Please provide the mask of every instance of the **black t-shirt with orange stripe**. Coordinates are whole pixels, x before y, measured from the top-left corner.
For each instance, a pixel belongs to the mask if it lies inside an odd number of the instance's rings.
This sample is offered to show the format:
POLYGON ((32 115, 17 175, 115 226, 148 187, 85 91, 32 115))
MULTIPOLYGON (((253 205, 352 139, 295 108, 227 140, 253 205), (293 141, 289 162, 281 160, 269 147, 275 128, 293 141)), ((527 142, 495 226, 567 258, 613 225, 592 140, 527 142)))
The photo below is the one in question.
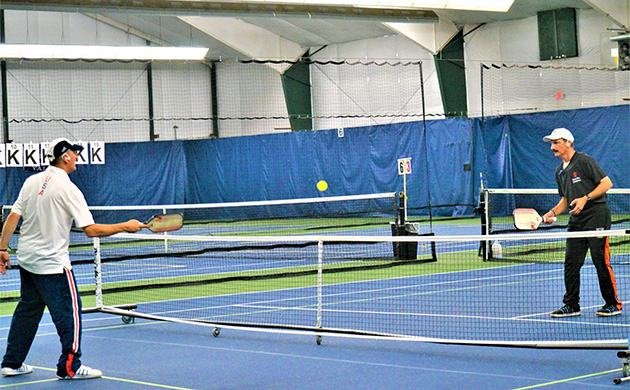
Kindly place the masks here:
MULTIPOLYGON (((601 180, 607 176, 595 159, 585 153, 576 152, 565 169, 561 162, 556 170, 556 180, 558 187, 559 194, 567 199, 569 205, 575 199, 585 196, 597 187, 601 180)), ((606 204, 607 200, 607 195, 605 194, 600 197, 590 200, 585 204, 584 211, 595 205, 606 204)))

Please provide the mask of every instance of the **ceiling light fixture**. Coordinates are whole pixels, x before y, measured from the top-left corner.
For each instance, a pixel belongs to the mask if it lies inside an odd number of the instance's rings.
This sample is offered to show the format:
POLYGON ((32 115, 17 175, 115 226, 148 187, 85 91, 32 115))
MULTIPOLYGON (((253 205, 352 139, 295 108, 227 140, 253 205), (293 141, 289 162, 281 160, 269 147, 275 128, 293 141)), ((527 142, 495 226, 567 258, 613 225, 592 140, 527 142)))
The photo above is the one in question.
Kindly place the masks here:
POLYGON ((50 45, 28 44, 0 44, 0 59, 11 60, 27 59, 31 60, 48 59, 83 60, 97 60, 144 61, 199 61, 204 60, 209 48, 149 46, 99 46, 77 45, 50 45))
POLYGON ((341 5, 357 7, 399 8, 414 9, 450 9, 480 11, 507 12, 515 0, 248 0, 245 2, 255 3, 286 4, 335 5, 341 5))

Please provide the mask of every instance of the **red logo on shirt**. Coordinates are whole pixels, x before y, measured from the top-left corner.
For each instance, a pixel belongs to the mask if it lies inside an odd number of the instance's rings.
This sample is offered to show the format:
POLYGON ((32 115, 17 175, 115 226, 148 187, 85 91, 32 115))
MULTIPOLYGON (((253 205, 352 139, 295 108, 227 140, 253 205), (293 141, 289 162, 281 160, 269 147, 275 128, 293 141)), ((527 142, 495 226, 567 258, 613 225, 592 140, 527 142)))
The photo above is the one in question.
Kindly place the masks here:
POLYGON ((577 172, 573 172, 573 177, 576 178, 577 178, 577 172))
POLYGON ((38 195, 43 196, 44 194, 44 192, 47 186, 47 183, 51 180, 51 176, 46 176, 44 180, 44 182, 38 195))

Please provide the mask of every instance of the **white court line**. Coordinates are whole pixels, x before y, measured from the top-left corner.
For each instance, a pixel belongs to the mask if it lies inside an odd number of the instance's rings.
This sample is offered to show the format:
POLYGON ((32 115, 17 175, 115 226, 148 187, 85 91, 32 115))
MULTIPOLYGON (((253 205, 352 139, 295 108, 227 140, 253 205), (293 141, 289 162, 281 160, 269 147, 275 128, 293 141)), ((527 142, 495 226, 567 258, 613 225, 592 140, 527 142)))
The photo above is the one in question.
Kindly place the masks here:
MULTIPOLYGON (((434 282, 367 290, 336 293, 322 295, 326 298, 349 295, 355 296, 359 294, 363 295, 378 292, 415 288, 429 286, 440 286, 446 284, 459 284, 474 281, 482 281, 494 279, 509 278, 517 276, 525 276, 555 272, 558 270, 543 270, 545 271, 528 272, 505 275, 497 275, 489 277, 447 281, 434 282)), ((532 281, 531 280, 521 281, 508 283, 489 284, 485 284, 445 290, 427 291, 412 294, 394 295, 373 298, 340 302, 335 302, 327 305, 367 301, 381 300, 440 293, 447 292, 481 288, 487 288, 511 284, 518 284, 532 281)), ((209 306, 175 310, 163 311, 153 314, 160 315, 178 313, 213 310, 245 305, 230 303, 231 304, 209 306)), ((305 296, 276 299, 270 299, 247 303, 246 305, 294 301, 309 299, 317 299, 316 295, 305 296)), ((391 278, 387 279, 378 279, 376 282, 393 280, 398 279, 421 278, 452 274, 451 272, 442 273, 391 278)), ((214 296, 209 298, 235 296, 241 296, 247 294, 268 294, 270 291, 256 291, 258 292, 239 293, 214 296)), ((374 283, 374 280, 356 282, 331 284, 325 286, 341 286, 351 284, 359 284, 374 283)), ((291 291, 303 289, 312 289, 317 286, 304 287, 275 290, 272 291, 276 292, 291 291)), ((190 301, 191 298, 183 298, 174 300, 150 302, 146 304, 169 302, 186 301, 190 301)), ((482 271, 491 270, 495 270, 502 267, 484 268, 482 271)), ((236 314, 216 316, 212 318, 215 318, 234 316, 236 314)), ((465 271, 457 271, 457 273, 466 272, 472 272, 476 270, 469 270, 465 271)), ((288 308, 278 307, 277 310, 284 310, 288 308)), ((198 300, 206 299, 209 297, 199 297, 198 300)), ((250 315, 256 313, 246 313, 241 315, 250 315)))
MULTIPOLYGON (((336 283, 332 284, 326 284, 325 287, 359 284, 363 284, 401 279, 420 278, 434 277, 444 275, 451 275, 463 273, 477 272, 479 271, 486 272, 508 268, 519 267, 525 267, 530 264, 519 264, 515 265, 511 265, 467 270, 451 271, 428 274, 421 275, 399 276, 395 277, 361 281, 336 283)), ((141 304, 149 304, 171 302, 188 301, 192 299, 205 299, 209 297, 198 297, 194 298, 182 298, 144 302, 141 304)), ((215 295, 212 298, 220 297, 241 296, 256 294, 264 294, 270 291, 252 291, 250 292, 215 295)), ((273 292, 292 291, 304 289, 312 289, 317 287, 313 284, 312 286, 296 287, 272 290, 273 292)), ((515 274, 491 276, 487 278, 511 277, 515 275, 523 275, 534 274, 537 272, 529 272, 527 273, 515 274)), ((276 301, 291 300, 288 298, 283 299, 264 301, 260 302, 272 302, 276 301)), ((556 270, 536 271, 541 273, 548 272, 557 272, 562 270, 556 270)), ((228 307, 232 305, 222 305, 208 308, 219 308, 228 307)), ((419 284, 415 285, 408 286, 413 287, 423 286, 427 284, 419 284)), ((372 289, 370 290, 362 290, 366 292, 375 291, 379 289, 372 289)), ((469 279, 472 280, 484 280, 484 278, 469 279)), ((456 283, 461 281, 457 280, 448 282, 456 283)), ((432 284, 439 284, 445 282, 433 282, 432 284)), ((402 287, 391 287, 394 288, 407 288, 407 286, 402 287)), ((106 289, 103 293, 107 294, 106 289)), ((303 298, 294 298, 298 300, 303 298)))
MULTIPOLYGON (((426 367, 420 367, 408 365, 386 363, 324 357, 311 356, 287 353, 263 351, 248 349, 207 346, 203 346, 198 344, 190 344, 166 342, 141 340, 135 339, 127 339, 118 337, 114 338, 90 335, 89 338, 118 341, 129 343, 135 343, 163 345, 177 347, 181 347, 186 350, 193 349, 212 350, 216 351, 251 354, 278 357, 293 359, 299 359, 337 363, 387 368, 402 369, 417 371, 437 372, 453 374, 461 374, 488 377, 519 379, 539 381, 545 378, 516 376, 512 374, 508 375, 492 373, 464 371, 460 370, 439 369, 426 367)), ((142 350, 148 350, 143 348, 142 350)))
MULTIPOLYGON (((211 316, 212 319, 227 317, 245 316, 274 311, 315 311, 315 304, 293 307, 267 306, 259 305, 265 303, 284 302, 294 300, 315 299, 316 295, 306 297, 298 297, 270 300, 241 304, 234 304, 212 307, 163 312, 159 314, 167 314, 173 312, 211 310, 217 308, 224 308, 235 307, 260 309, 256 311, 252 311, 211 316)), ((393 315, 400 316, 433 317, 468 319, 476 319, 500 321, 516 321, 559 324, 557 320, 527 318, 533 316, 501 317, 462 315, 451 315, 424 313, 405 313, 395 312, 343 310, 323 309, 324 312, 338 312, 364 314, 393 315)), ((326 303, 325 306, 379 300, 402 298, 412 296, 435 294, 454 291, 488 288, 513 284, 531 283, 532 279, 507 283, 488 284, 443 290, 430 291, 403 295, 379 297, 357 300, 326 303)), ((508 275, 499 275, 486 278, 478 278, 463 280, 448 281, 450 283, 458 283, 528 275, 543 274, 562 270, 547 270, 508 275)), ((394 289, 407 288, 429 285, 440 285, 444 283, 429 283, 409 286, 370 290, 350 293, 328 294, 324 296, 328 297, 344 295, 367 294, 377 291, 386 291, 394 289)), ((574 324, 582 326, 626 327, 630 327, 630 324, 625 324, 577 321, 562 321, 563 324, 574 324)), ((548 315, 548 312, 535 315, 548 315)), ((538 281, 549 279, 538 279, 538 281)))
MULTIPOLYGON (((326 303, 325 306, 339 305, 343 304, 402 298, 413 296, 436 294, 447 292, 488 288, 513 284, 529 283, 531 280, 515 282, 479 285, 443 290, 428 291, 410 294, 359 299, 356 300, 326 303)), ((236 307, 247 308, 257 308, 259 304, 300 300, 309 299, 316 299, 316 295, 304 297, 295 297, 260 301, 256 302, 206 307, 201 307, 159 312, 153 314, 160 315, 188 312, 188 313, 213 310, 223 308, 232 308, 236 307)), ((317 305, 310 304, 305 306, 291 307, 267 306, 260 306, 260 310, 240 313, 233 313, 217 315, 213 315, 208 318, 214 319, 247 316, 266 312, 296 310, 300 310, 317 305)), ((388 291, 392 289, 399 289, 399 286, 394 288, 380 289, 351 293, 330 294, 324 295, 327 297, 346 295, 365 294, 372 293, 376 291, 388 291)), ((490 317, 461 316, 458 318, 492 318, 490 317)), ((472 280, 481 280, 478 278, 460 281, 450 281, 454 283, 466 282, 472 280)), ((541 271, 539 272, 524 273, 525 275, 551 272, 549 271, 541 271)), ((411 288, 426 285, 424 284, 413 286, 405 286, 404 288, 411 288)), ((411 315, 408 313, 398 313, 389 313, 389 314, 402 315, 411 315)), ((439 317, 443 315, 427 314, 425 316, 439 317)), ((504 278, 505 276, 492 276, 491 279, 504 278)), ((441 283, 430 283, 427 285, 441 285, 441 283)), ((349 311, 351 312, 360 313, 356 311, 349 311)))
MULTIPOLYGON (((392 312, 376 311, 348 310, 323 309, 322 312, 341 313, 353 313, 360 314, 383 315, 399 316, 420 317, 434 317, 443 318, 466 319, 494 320, 499 321, 516 321, 545 323, 587 325, 619 327, 630 327, 630 324, 614 324, 602 322, 559 321, 551 319, 538 319, 515 317, 497 317, 485 316, 463 315, 424 313, 410 313, 392 312)), ((286 308, 243 305, 238 305, 241 307, 249 307, 263 309, 277 309, 303 311, 317 311, 313 308, 286 308)), ((549 315, 549 312, 543 314, 549 315)))
MULTIPOLYGON (((90 318, 84 318, 87 316, 93 317, 97 313, 91 313, 89 314, 83 314, 82 323, 100 322, 111 321, 118 318, 118 317, 107 314, 102 314, 102 317, 90 318)), ((55 326, 53 322, 40 322, 39 327, 55 326)), ((13 314, 4 315, 0 316, 0 319, 7 318, 11 318, 13 314)), ((7 331, 11 328, 7 327, 0 327, 0 331, 7 331)), ((44 315, 48 315, 50 314, 46 311, 44 315)), ((85 327, 84 330, 85 332, 85 327)))
MULTIPOLYGON (((537 313, 526 315, 511 317, 512 318, 519 319, 523 318, 540 316, 544 315, 548 315, 551 313, 549 312, 540 312, 542 313, 537 313)), ((586 309, 602 308, 600 307, 603 305, 590 305, 592 306, 581 307, 581 310, 586 309)), ((626 304, 630 303, 630 301, 622 301, 621 303, 625 305, 626 304)), ((563 323, 565 322, 569 322, 567 321, 563 321, 563 323)))
MULTIPOLYGON (((441 286, 447 284, 456 284, 501 279, 560 272, 561 269, 530 272, 524 272, 476 278, 415 284, 410 285, 331 294, 323 295, 327 297, 372 294, 378 292, 407 289, 429 286, 441 286)), ((266 311, 274 310, 278 311, 287 310, 314 310, 307 308, 315 305, 291 307, 263 306, 263 304, 311 299, 315 299, 316 295, 266 300, 241 304, 228 304, 167 311, 163 311, 155 314, 163 314, 189 312, 235 307, 264 309, 266 311)), ((369 298, 357 300, 328 303, 327 306, 369 301, 402 298, 412 296, 435 294, 454 291, 460 291, 473 289, 490 288, 513 284, 530 283, 531 279, 506 283, 486 284, 471 286, 391 296, 369 298)), ((545 320, 527 319, 534 316, 548 315, 549 312, 513 317, 461 316, 420 313, 400 313, 378 312, 363 312, 363 313, 380 314, 388 314, 418 316, 503 320, 524 320, 542 322, 557 322, 557 320, 545 320)), ((421 278, 429 278, 442 275, 449 275, 457 273, 494 271, 506 268, 529 266, 526 264, 521 265, 511 265, 504 267, 496 267, 421 275, 416 275, 377 280, 376 282, 398 279, 421 278)), ((230 314, 211 317, 214 318, 249 315, 256 314, 256 312, 230 314)), ((329 285, 327 287, 340 285, 374 283, 375 280, 346 283, 340 283, 329 285)), ((274 292, 290 291, 302 289, 311 289, 315 286, 274 290, 274 292)), ((103 317, 92 319, 84 319, 85 322, 96 321, 108 321, 110 318, 103 317)), ((246 294, 268 294, 267 290, 245 293, 246 294)), ((601 323, 591 323, 562 321, 568 323, 602 325, 601 323)), ((240 296, 244 294, 238 293, 218 296, 223 297, 234 295, 240 296)), ((190 298, 171 300, 170 302, 184 300, 188 301, 190 298)), ((330 308, 323 311, 336 312, 330 308)), ((192 299, 207 299, 206 296, 192 299)), ((157 301, 152 303, 161 303, 170 301, 157 301)), ((43 323, 45 327, 53 323, 43 323)), ((362 311, 353 311, 358 314, 362 311)), ((607 324, 618 326, 620 324, 607 324)), ((5 331, 8 328, 0 328, 5 331)))

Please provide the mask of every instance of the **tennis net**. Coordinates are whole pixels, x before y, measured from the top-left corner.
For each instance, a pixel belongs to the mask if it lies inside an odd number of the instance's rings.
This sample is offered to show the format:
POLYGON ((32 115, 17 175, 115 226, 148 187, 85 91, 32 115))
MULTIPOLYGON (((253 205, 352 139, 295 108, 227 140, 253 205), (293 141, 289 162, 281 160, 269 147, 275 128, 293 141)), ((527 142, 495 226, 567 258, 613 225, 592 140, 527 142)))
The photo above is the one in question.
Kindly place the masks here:
MULTIPOLYGON (((245 256, 252 251, 290 251, 312 245, 312 243, 297 243, 290 240, 274 241, 249 241, 244 238, 241 242, 227 245, 219 240, 212 245, 196 246, 177 245, 173 248, 169 248, 170 241, 166 235, 227 236, 249 237, 274 235, 283 236, 314 234, 339 235, 373 235, 378 236, 430 234, 430 224, 405 223, 404 199, 400 193, 378 193, 360 195, 244 202, 173 205, 107 206, 89 207, 97 222, 112 223, 134 218, 147 221, 152 215, 170 213, 182 213, 186 224, 180 231, 164 233, 156 245, 131 236, 115 244, 121 248, 106 251, 102 258, 103 262, 155 258, 154 252, 173 257, 211 256, 215 253, 230 253, 232 257, 245 256), (123 252, 125 247, 144 248, 144 251, 123 252)), ((70 238, 70 258, 73 266, 94 265, 94 241, 85 235, 81 229, 73 229, 70 238)), ((417 246, 412 243, 391 243, 390 255, 397 259, 416 259, 418 252, 417 246)), ((8 291, 0 294, 0 302, 16 302, 19 298, 19 289, 14 285, 7 285, 8 291)), ((18 247, 19 227, 8 244, 11 251, 18 247)), ((94 289, 82 286, 92 281, 88 275, 81 287, 83 294, 94 295, 94 289)), ((11 212, 12 206, 3 206, 3 220, 11 212)), ((14 270, 20 266, 14 261, 14 270)))
MULTIPOLYGON (((541 216, 557 205, 560 198, 556 189, 484 189, 480 195, 481 231, 482 235, 491 235, 515 233, 528 234, 532 232, 520 231, 514 227, 513 210, 519 208, 535 209, 541 216)), ((554 244, 543 249, 537 248, 532 251, 528 250, 500 250, 501 254, 497 256, 492 246, 502 248, 501 242, 493 237, 481 243, 480 251, 487 260, 511 258, 515 260, 524 256, 535 254, 537 258, 549 261, 553 258, 558 259, 558 253, 563 253, 564 249, 563 240, 555 240, 554 244)), ((612 189, 607 192, 607 199, 611 212, 612 229, 630 229, 630 189, 612 189)), ((541 224, 536 231, 555 232, 566 231, 569 218, 568 212, 557 216, 557 221, 552 224, 541 224)), ((625 242, 625 238, 611 238, 610 242, 613 246, 625 242)))
MULTIPOLYGON (((239 202, 208 203, 202 204, 147 205, 89 206, 96 222, 101 223, 116 223, 132 219, 147 221, 152 215, 171 213, 181 213, 184 218, 184 227, 179 231, 168 234, 205 235, 240 235, 245 236, 268 235, 279 235, 284 236, 301 234, 352 235, 392 235, 391 221, 399 221, 404 206, 402 202, 398 205, 399 195, 395 193, 376 193, 359 195, 239 202)), ((86 237, 80 229, 75 229, 71 238, 71 247, 91 246, 91 240, 86 237)), ((429 223, 419 224, 420 233, 431 233, 431 227, 429 223)), ((19 228, 9 244, 11 248, 17 247, 19 228)), ((3 222, 13 206, 3 206, 3 222)))
MULTIPOLYGON (((486 262, 477 256, 478 243, 485 236, 431 236, 397 237, 371 236, 264 236, 249 237, 227 236, 171 236, 122 234, 96 241, 96 306, 100 311, 134 317, 205 325, 215 328, 243 328, 266 331, 311 333, 319 338, 324 335, 397 338, 444 343, 562 348, 624 348, 627 344, 629 326, 625 315, 607 318, 596 317, 595 312, 603 304, 594 267, 588 261, 582 271, 582 316, 565 319, 550 318, 549 313, 560 306, 564 289, 562 263, 538 261, 533 254, 531 262, 486 262), (419 255, 415 259, 397 260, 392 256, 392 244, 417 242, 419 255), (167 253, 162 244, 169 240, 167 253), (136 310, 123 310, 122 305, 136 310)), ((496 235, 505 247, 544 247, 549 240, 591 236, 601 232, 496 235)), ((630 243, 611 248, 620 300, 627 303, 630 298, 630 243)), ((630 231, 617 230, 605 232, 612 238, 628 238, 630 231)))
POLYGON ((397 211, 397 197, 395 193, 380 193, 359 195, 239 202, 232 202, 197 204, 157 206, 103 206, 91 208, 96 220, 117 221, 133 218, 144 220, 155 214, 176 212, 183 214, 186 228, 179 234, 203 235, 208 234, 217 235, 221 234, 240 235, 282 235, 305 234, 312 231, 325 232, 329 234, 347 234, 357 229, 364 230, 369 234, 375 234, 379 228, 386 230, 389 222, 395 218, 397 211))

